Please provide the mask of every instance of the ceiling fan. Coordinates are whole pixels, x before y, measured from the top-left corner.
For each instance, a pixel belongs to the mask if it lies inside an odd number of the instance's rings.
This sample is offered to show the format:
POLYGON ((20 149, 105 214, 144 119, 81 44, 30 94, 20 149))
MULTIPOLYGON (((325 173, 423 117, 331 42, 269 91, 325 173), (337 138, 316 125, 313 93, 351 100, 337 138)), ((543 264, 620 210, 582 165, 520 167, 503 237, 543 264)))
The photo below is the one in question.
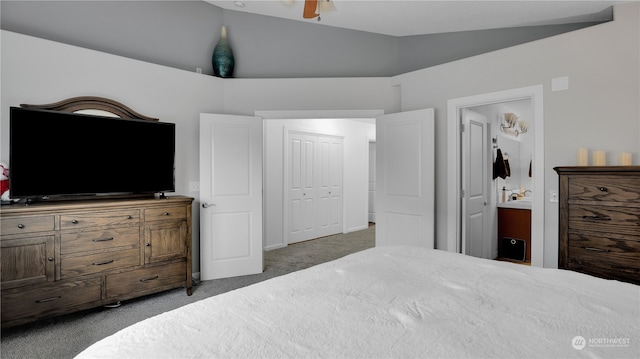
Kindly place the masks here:
MULTIPOLYGON (((316 18, 317 16, 319 22, 321 20, 320 15, 321 12, 328 12, 336 10, 334 3, 333 5, 333 0, 305 0, 303 14, 303 18, 308 19, 316 18)), ((295 0, 289 0, 288 2, 292 3, 295 0)))

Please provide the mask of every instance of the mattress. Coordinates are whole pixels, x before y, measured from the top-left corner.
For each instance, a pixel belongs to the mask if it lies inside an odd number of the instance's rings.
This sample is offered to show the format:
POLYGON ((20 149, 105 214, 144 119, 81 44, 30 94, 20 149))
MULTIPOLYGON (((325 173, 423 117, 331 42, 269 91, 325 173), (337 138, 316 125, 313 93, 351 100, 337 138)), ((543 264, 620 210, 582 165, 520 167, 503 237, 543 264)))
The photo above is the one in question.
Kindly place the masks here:
POLYGON ((371 248, 333 261, 202 300, 137 323, 97 342, 79 354, 78 358, 441 358, 572 358, 640 358, 640 286, 558 269, 546 269, 482 259, 436 250, 397 246, 371 248))

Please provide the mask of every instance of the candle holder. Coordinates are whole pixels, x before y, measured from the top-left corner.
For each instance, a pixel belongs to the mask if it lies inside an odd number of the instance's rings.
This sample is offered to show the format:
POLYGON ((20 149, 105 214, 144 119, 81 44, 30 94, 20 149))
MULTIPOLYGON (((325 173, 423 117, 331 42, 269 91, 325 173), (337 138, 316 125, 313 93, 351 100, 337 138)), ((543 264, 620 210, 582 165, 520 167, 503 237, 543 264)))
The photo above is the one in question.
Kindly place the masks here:
POLYGON ((578 148, 577 153, 577 166, 588 166, 588 149, 586 148, 578 148))
POLYGON ((606 166, 606 155, 604 151, 599 150, 595 150, 592 154, 592 161, 594 166, 606 166))
POLYGON ((621 154, 620 152, 618 163, 621 166, 631 166, 632 162, 632 157, 631 153, 626 152, 622 152, 621 154))

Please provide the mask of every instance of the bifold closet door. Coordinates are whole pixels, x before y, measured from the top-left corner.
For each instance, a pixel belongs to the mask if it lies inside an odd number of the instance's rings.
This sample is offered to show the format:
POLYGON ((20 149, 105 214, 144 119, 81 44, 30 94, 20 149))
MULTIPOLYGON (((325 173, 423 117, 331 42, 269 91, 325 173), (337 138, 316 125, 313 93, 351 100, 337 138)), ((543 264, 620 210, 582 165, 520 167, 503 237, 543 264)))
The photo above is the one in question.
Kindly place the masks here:
POLYGON ((316 231, 316 189, 317 185, 316 180, 317 176, 316 169, 316 147, 317 137, 295 133, 291 133, 289 137, 288 150, 289 159, 288 164, 288 205, 289 229, 288 242, 292 243, 314 238, 316 231))
POLYGON ((288 137, 287 150, 287 192, 288 244, 342 232, 343 164, 343 139, 336 137, 306 134, 290 132, 288 137))

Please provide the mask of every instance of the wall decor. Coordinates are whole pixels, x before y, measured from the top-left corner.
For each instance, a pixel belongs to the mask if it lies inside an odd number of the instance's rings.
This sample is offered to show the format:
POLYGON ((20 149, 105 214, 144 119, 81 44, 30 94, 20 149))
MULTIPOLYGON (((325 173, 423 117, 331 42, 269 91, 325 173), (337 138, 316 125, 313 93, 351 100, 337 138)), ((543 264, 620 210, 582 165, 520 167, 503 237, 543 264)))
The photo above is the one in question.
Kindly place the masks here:
POLYGON ((227 34, 226 27, 222 25, 220 38, 214 49, 212 57, 212 62, 214 74, 216 77, 227 78, 233 77, 235 62, 233 52, 227 38, 227 34))

